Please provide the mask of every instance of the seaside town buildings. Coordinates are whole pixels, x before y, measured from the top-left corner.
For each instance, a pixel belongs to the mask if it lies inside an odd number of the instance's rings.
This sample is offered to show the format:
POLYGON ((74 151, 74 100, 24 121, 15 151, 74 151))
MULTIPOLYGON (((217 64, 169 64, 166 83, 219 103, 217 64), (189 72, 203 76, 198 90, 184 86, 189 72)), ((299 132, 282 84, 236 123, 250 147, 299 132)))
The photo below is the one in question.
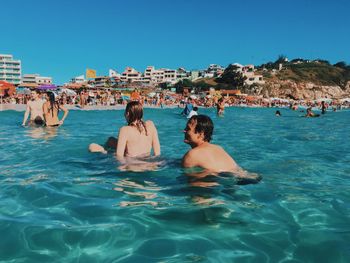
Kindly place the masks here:
MULTIPOLYGON (((209 78, 220 77, 225 69, 223 66, 216 64, 211 64, 205 69, 188 71, 184 68, 173 69, 163 68, 156 69, 154 66, 148 66, 143 73, 131 67, 127 67, 120 75, 117 71, 110 69, 108 76, 99 76, 87 79, 82 75, 72 78, 67 84, 87 85, 96 88, 107 88, 112 86, 117 83, 131 83, 149 86, 156 86, 163 83, 173 85, 182 80, 187 79, 194 81, 204 78, 209 78)), ((0 54, 0 79, 16 85, 30 86, 46 84, 52 84, 53 82, 52 77, 45 77, 38 74, 25 74, 21 77, 21 60, 14 60, 12 55, 0 54)), ((254 65, 248 65, 244 66, 235 62, 236 70, 242 73, 242 75, 246 77, 245 84, 250 85, 255 84, 264 84, 265 82, 262 75, 256 75, 254 65)))
POLYGON ((21 80, 21 62, 22 61, 13 59, 13 56, 8 54, 0 54, 0 80, 2 80, 16 85, 20 84, 21 80))
POLYGON ((47 84, 52 84, 52 77, 47 77, 41 76, 38 74, 24 74, 22 78, 21 84, 25 85, 28 84, 36 84, 40 85, 47 84))

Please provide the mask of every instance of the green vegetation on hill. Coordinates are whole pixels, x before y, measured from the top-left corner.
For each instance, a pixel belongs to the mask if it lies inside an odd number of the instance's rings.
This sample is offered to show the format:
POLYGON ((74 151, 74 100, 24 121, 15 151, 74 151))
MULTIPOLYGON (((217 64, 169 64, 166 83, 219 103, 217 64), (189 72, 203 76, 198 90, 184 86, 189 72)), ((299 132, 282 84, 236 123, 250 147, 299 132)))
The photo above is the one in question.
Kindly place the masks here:
POLYGON ((295 59, 289 62, 286 61, 284 57, 280 56, 275 62, 270 62, 257 67, 258 71, 263 75, 266 81, 275 79, 282 80, 290 80, 294 81, 298 83, 303 82, 311 82, 320 85, 327 85, 332 86, 336 85, 344 88, 349 80, 350 82, 350 66, 347 66, 345 62, 339 62, 333 65, 328 62, 329 61, 317 59, 319 60, 310 61, 303 59, 295 59), (282 69, 278 70, 280 65, 282 65, 282 69), (276 70, 274 75, 273 70, 276 70))
MULTIPOLYGON (((290 80, 299 83, 311 82, 317 85, 328 86, 338 86, 344 89, 348 81, 350 81, 350 65, 348 65, 342 61, 332 65, 328 61, 319 59, 312 61, 300 58, 289 61, 282 55, 274 62, 269 62, 256 67, 256 74, 262 74, 266 82, 282 80, 290 80)), ((236 65, 230 64, 225 70, 221 77, 215 78, 203 78, 193 82, 187 79, 182 80, 175 84, 176 90, 181 91, 185 87, 193 88, 199 91, 209 90, 210 87, 214 87, 217 89, 248 89, 253 88, 244 84, 245 77, 241 73, 236 71, 237 69, 236 65)))

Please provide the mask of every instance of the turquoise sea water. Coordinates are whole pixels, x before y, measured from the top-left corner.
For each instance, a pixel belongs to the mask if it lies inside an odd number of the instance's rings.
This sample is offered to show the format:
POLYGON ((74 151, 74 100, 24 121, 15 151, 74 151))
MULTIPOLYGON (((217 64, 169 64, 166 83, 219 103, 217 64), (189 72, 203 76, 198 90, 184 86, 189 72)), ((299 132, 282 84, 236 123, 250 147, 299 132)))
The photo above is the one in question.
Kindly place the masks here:
POLYGON ((152 119, 157 126, 161 143, 163 165, 156 171, 142 173, 119 171, 118 166, 112 155, 92 154, 87 151, 88 144, 94 142, 103 143, 108 136, 117 135, 118 128, 125 123, 122 111, 71 111, 64 125, 58 129, 24 128, 20 126, 24 113, 9 111, 0 113, 0 261, 17 262, 350 262, 350 111, 330 112, 319 118, 300 118, 301 113, 281 109, 282 117, 274 117, 275 109, 226 108, 225 117, 216 117, 214 109, 199 110, 212 117, 215 125, 213 142, 222 145, 244 169, 260 174, 264 178, 259 184, 237 185, 232 177, 225 175, 205 179, 206 182, 217 182, 219 186, 207 187, 193 186, 180 166, 180 159, 189 148, 183 141, 183 130, 186 120, 179 116, 179 109, 145 109, 145 119, 152 119))

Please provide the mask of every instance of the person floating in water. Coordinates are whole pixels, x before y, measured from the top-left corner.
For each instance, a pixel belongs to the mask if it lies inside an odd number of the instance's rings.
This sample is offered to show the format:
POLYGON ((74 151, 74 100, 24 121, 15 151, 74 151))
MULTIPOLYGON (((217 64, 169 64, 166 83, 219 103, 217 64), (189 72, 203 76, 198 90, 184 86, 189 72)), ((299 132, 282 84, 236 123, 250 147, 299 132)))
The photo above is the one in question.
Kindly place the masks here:
POLYGON ((58 126, 62 125, 68 114, 68 111, 64 106, 60 105, 56 98, 55 94, 52 92, 47 92, 48 101, 43 104, 44 120, 45 118, 46 126, 52 127, 57 126, 58 126), (64 113, 64 115, 60 121, 58 117, 58 116, 60 108, 64 113))
MULTIPOLYGON (((116 149, 116 155, 119 160, 124 160, 124 157, 145 157, 150 156, 153 148, 154 156, 159 156, 161 152, 157 129, 152 121, 143 121, 143 108, 140 102, 136 101, 132 101, 127 104, 124 115, 128 125, 121 127, 119 131, 118 139, 110 137, 105 145, 109 148, 116 149)), ((98 152, 107 153, 104 147, 93 142, 89 147, 89 152, 98 152)))
POLYGON ((43 104, 46 102, 40 98, 40 93, 36 90, 32 90, 34 91, 31 91, 32 100, 28 101, 22 124, 22 126, 25 126, 28 118, 30 114, 30 120, 29 125, 35 125, 42 126, 46 123, 44 123, 43 110, 43 104))
POLYGON ((308 109, 307 107, 307 111, 305 117, 318 117, 321 115, 317 114, 316 115, 313 111, 312 113, 312 109, 310 106, 308 109))
POLYGON ((185 137, 184 142, 190 145, 191 149, 182 157, 182 164, 184 168, 198 167, 202 168, 210 173, 231 172, 239 178, 254 179, 256 184, 261 178, 255 174, 250 174, 239 167, 230 155, 221 147, 210 143, 214 127, 212 120, 207 115, 197 115, 190 118, 187 123, 185 130, 184 129, 185 137))

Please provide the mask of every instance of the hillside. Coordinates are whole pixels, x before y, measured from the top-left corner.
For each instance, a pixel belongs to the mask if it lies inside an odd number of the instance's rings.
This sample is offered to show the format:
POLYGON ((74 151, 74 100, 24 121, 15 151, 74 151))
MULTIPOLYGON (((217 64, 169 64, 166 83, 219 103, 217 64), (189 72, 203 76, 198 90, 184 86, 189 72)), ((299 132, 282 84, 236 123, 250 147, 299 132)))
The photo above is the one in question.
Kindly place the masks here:
POLYGON ((279 80, 283 81, 288 80, 298 83, 314 83, 315 85, 330 86, 338 86, 343 89, 345 89, 347 82, 350 81, 350 68, 345 66, 346 67, 340 67, 332 65, 326 62, 322 62, 312 61, 314 62, 290 63, 282 63, 282 69, 274 73, 270 70, 265 70, 260 67, 257 72, 263 75, 267 83, 272 82, 279 80))

